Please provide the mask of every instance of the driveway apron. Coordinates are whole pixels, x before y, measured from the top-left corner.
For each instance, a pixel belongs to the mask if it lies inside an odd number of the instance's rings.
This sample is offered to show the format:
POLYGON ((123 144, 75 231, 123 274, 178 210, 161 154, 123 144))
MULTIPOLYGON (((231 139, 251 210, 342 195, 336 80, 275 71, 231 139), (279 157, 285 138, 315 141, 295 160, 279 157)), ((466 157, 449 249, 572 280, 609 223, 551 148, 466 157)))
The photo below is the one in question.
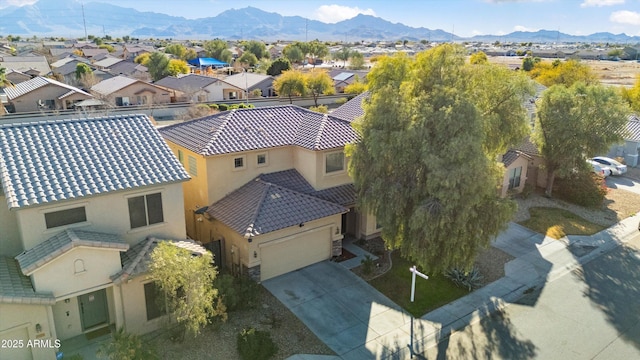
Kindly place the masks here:
POLYGON ((379 358, 381 354, 390 355, 406 348, 410 340, 410 316, 389 299, 356 275, 338 264, 327 260, 262 282, 264 286, 297 316, 323 342, 344 359, 354 359, 379 358))

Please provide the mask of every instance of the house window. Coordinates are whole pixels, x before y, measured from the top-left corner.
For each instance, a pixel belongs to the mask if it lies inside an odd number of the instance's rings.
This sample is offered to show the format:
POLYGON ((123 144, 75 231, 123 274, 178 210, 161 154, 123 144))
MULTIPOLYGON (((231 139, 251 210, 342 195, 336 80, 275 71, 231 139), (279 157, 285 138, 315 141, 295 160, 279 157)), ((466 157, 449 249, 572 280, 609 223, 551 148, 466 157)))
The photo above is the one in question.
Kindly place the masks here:
POLYGON ((508 189, 512 189, 516 188, 520 186, 521 177, 522 167, 518 167, 513 169, 509 170, 509 184, 508 189))
POLYGON ((204 95, 198 95, 197 97, 197 101, 200 102, 205 102, 206 100, 206 96, 204 95))
POLYGON ((330 173, 342 171, 344 170, 344 152, 335 152, 333 153, 326 154, 325 159, 325 173, 330 173))
POLYGON ((78 207, 69 209, 51 212, 45 214, 45 218, 46 228, 49 229, 53 228, 87 221, 85 207, 78 207))
POLYGON ((141 96, 137 96, 137 104, 139 105, 143 105, 147 104, 147 96, 145 95, 141 96))
POLYGON ((189 174, 194 175, 192 176, 197 176, 197 163, 196 159, 192 156, 188 156, 188 168, 189 174))
POLYGON ((38 106, 42 109, 48 109, 50 110, 55 109, 55 100, 49 99, 47 100, 38 100, 38 106))
POLYGON ((265 154, 258 154, 257 157, 257 165, 259 166, 263 166, 267 165, 267 155, 265 154))
POLYGON ((117 97, 115 98, 116 106, 129 106, 130 104, 130 102, 129 97, 117 97))
POLYGON ((178 159, 181 164, 184 164, 184 155, 182 151, 183 150, 178 150, 178 159))
POLYGON ((243 156, 239 157, 234 158, 234 169, 236 170, 240 170, 245 168, 245 157, 243 156))
POLYGON ((166 308, 162 304, 163 299, 155 282, 153 282, 144 284, 144 289, 146 309, 147 321, 152 320, 166 314, 166 308))
POLYGON ((130 223, 132 229, 146 226, 158 223, 162 223, 164 221, 163 214, 161 192, 147 195, 128 198, 128 200, 130 223))

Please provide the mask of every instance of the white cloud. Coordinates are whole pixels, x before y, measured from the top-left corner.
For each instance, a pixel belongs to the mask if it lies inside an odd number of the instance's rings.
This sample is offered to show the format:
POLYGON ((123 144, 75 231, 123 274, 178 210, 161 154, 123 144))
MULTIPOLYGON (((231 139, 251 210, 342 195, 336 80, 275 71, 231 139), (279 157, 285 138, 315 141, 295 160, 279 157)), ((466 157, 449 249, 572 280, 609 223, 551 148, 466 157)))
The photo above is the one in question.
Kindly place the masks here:
POLYGON ((0 0, 0 9, 5 8, 11 6, 22 6, 31 5, 37 2, 37 0, 0 0))
POLYGON ((584 0, 584 2, 579 6, 584 7, 596 7, 611 6, 625 3, 625 0, 584 0))
POLYGON ((617 23, 635 25, 640 25, 640 13, 626 10, 621 10, 623 11, 619 11, 613 12, 610 16, 610 21, 617 23))
POLYGON ((373 9, 361 9, 357 7, 351 7, 332 4, 334 5, 323 5, 316 9, 315 14, 315 18, 320 21, 327 23, 335 23, 344 20, 352 18, 358 15, 358 14, 371 15, 375 16, 376 15, 373 9))
POLYGON ((539 30, 540 29, 530 28, 520 25, 517 25, 513 27, 514 31, 531 32, 535 32, 539 30))

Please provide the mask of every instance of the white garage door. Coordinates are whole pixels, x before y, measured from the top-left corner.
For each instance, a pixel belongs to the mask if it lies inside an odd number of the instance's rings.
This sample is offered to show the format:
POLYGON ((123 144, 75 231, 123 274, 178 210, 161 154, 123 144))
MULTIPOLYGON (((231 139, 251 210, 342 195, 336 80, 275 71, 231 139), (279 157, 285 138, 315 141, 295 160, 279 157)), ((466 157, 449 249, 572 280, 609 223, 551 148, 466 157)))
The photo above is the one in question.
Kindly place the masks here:
POLYGON ((0 359, 25 360, 33 360, 31 348, 27 347, 27 343, 29 339, 28 332, 26 326, 21 328, 0 334, 0 338, 3 339, 3 345, 0 349, 0 359))
POLYGON ((331 250, 331 237, 330 228, 327 227, 308 231, 288 240, 280 241, 278 240, 260 245, 261 257, 261 280, 265 280, 330 258, 331 250))

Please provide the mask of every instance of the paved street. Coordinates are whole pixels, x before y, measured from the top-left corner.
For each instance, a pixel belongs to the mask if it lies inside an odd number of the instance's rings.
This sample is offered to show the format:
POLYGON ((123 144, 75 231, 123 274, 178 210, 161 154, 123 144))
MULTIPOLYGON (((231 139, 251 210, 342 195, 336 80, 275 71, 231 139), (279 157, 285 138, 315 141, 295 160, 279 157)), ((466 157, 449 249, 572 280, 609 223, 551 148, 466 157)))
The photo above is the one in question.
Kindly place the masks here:
POLYGON ((636 235, 624 246, 618 247, 569 273, 547 284, 540 290, 535 290, 502 311, 483 319, 456 332, 448 339, 443 340, 439 345, 427 350, 426 359, 531 359, 640 359, 640 235, 636 235))
POLYGON ((640 181, 635 180, 629 177, 623 176, 608 176, 606 180, 607 187, 615 189, 620 189, 631 192, 635 193, 640 194, 640 181))

